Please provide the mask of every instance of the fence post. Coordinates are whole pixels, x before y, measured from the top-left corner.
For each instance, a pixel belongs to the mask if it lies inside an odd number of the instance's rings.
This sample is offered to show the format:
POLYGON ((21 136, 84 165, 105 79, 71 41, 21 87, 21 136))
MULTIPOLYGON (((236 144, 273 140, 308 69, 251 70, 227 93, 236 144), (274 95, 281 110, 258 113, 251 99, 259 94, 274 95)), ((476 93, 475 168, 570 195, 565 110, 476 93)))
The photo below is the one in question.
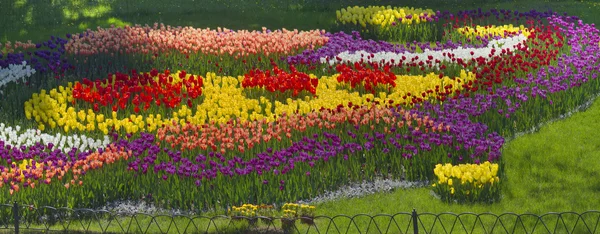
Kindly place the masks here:
POLYGON ((412 215, 411 214, 412 218, 414 234, 418 234, 419 233, 418 228, 418 216, 416 211, 417 210, 413 208, 412 215))
POLYGON ((15 234, 19 234, 19 206, 17 202, 15 201, 13 205, 12 211, 13 211, 14 224, 14 228, 15 234))

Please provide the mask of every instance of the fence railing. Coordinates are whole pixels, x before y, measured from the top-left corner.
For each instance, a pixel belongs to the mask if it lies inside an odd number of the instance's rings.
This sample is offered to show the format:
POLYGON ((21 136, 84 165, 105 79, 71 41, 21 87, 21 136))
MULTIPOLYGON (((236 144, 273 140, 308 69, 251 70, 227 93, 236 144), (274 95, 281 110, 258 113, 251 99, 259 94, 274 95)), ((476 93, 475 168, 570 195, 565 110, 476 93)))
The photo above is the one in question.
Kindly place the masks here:
POLYGON ((36 207, 16 203, 12 204, 0 204, 0 233, 59 232, 78 233, 408 233, 527 233, 599 233, 600 211, 546 213, 541 215, 508 213, 497 214, 489 213, 437 213, 417 213, 417 211, 388 214, 366 215, 368 214, 303 217, 295 219, 288 219, 272 217, 232 217, 221 215, 214 216, 160 215, 153 215, 141 213, 118 213, 105 210, 59 208, 49 207, 36 207))

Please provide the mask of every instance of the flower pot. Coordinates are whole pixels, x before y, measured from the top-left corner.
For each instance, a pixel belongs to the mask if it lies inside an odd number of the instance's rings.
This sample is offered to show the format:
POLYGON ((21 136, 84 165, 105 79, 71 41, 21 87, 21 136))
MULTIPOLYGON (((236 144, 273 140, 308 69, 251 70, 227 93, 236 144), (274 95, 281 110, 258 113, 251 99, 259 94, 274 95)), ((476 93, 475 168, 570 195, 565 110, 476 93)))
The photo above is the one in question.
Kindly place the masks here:
POLYGON ((282 228, 285 234, 286 233, 292 233, 292 232, 295 228, 295 219, 282 218, 281 220, 282 224, 282 228))
POLYGON ((310 225, 314 225, 314 217, 308 216, 304 216, 300 217, 300 222, 304 224, 310 225))

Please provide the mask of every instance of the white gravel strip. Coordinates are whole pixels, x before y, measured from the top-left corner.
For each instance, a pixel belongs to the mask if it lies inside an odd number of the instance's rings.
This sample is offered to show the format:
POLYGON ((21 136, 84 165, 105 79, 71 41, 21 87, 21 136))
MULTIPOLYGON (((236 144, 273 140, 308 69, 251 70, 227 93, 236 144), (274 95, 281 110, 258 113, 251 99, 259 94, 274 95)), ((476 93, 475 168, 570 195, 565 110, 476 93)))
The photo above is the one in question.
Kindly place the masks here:
POLYGON ((321 203, 340 199, 361 197, 377 193, 382 193, 391 192, 399 188, 405 189, 423 187, 429 185, 429 181, 422 181, 412 182, 403 180, 381 179, 376 179, 373 181, 365 181, 344 186, 335 191, 330 191, 311 199, 298 201, 298 203, 309 204, 321 203))
MULTIPOLYGON (((330 191, 311 199, 298 201, 296 203, 307 204, 312 204, 332 201, 337 199, 361 197, 377 193, 391 192, 399 188, 405 189, 423 187, 429 185, 429 182, 411 182, 399 180, 385 179, 377 179, 373 181, 365 181, 344 186, 335 191, 330 191)), ((133 201, 129 200, 125 201, 110 202, 105 206, 98 209, 101 210, 105 210, 124 215, 132 215, 137 213, 141 213, 155 215, 161 214, 164 215, 197 215, 197 213, 190 211, 186 211, 175 209, 167 209, 159 208, 152 204, 142 201, 133 201)))
POLYGON ((133 201, 129 200, 127 201, 122 201, 110 202, 105 206, 98 209, 101 210, 105 210, 122 215, 131 215, 140 213, 154 215, 196 215, 196 213, 192 211, 186 211, 175 209, 165 209, 156 207, 155 205, 144 201, 133 201))

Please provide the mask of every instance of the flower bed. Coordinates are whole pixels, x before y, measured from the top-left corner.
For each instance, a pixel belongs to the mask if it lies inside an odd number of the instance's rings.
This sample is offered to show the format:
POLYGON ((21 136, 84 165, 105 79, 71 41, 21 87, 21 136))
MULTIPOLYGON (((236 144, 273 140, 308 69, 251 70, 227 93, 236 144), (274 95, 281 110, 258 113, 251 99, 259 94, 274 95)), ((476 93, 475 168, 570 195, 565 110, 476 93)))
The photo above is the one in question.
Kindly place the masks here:
MULTIPOLYGON (((482 199, 470 194, 484 194, 478 188, 495 178, 496 166, 481 184, 458 186, 458 181, 449 182, 446 177, 465 179, 449 168, 444 175, 438 165, 502 165, 501 148, 506 137, 570 110, 600 90, 598 30, 574 18, 546 13, 507 13, 493 10, 488 12, 435 13, 436 23, 445 30, 440 41, 393 44, 383 41, 363 40, 360 33, 284 30, 241 31, 197 29, 157 25, 99 29, 35 44, 18 44, 0 59, 0 95, 15 97, 13 103, 3 99, 0 129, 0 197, 41 206, 97 207, 111 201, 147 199, 160 206, 203 210, 251 204, 282 204, 310 198, 353 182, 385 178, 436 182, 437 193, 446 201, 497 201, 499 192, 495 183, 487 187, 482 199), (521 26, 512 28, 505 21, 521 26)), ((390 19, 373 16, 366 23, 391 28, 390 19)), ((399 31, 413 33, 419 31, 406 26, 399 31)), ((397 14, 382 12, 385 17, 397 14)))

